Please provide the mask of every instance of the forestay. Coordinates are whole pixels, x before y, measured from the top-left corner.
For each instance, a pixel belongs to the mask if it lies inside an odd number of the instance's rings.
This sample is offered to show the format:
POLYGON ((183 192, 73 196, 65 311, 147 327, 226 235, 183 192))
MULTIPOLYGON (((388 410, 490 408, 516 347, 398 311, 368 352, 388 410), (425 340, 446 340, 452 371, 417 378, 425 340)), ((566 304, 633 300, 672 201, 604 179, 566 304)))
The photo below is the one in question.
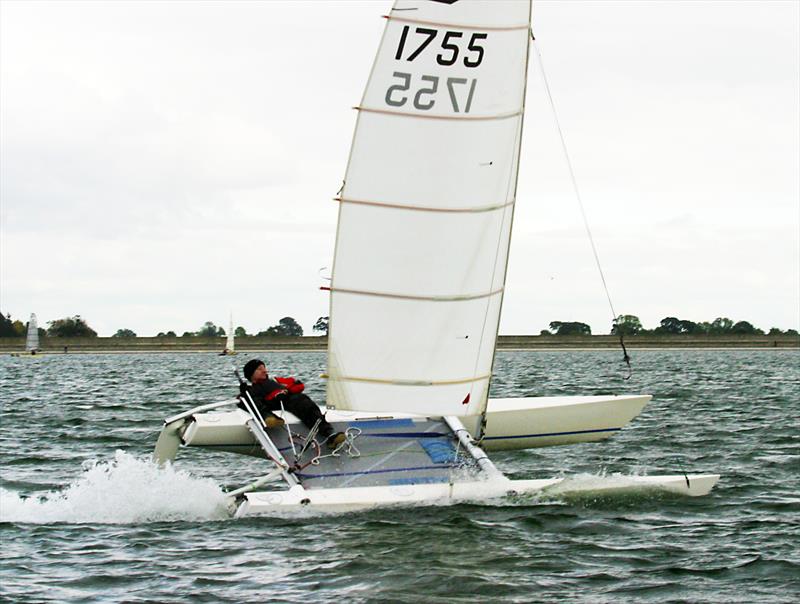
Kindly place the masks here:
POLYGON ((331 285, 327 405, 337 408, 367 411, 402 411, 434 415, 479 415, 485 410, 500 314, 514 205, 524 105, 531 7, 528 1, 398 0, 392 9, 361 104, 340 202, 338 228, 331 285))

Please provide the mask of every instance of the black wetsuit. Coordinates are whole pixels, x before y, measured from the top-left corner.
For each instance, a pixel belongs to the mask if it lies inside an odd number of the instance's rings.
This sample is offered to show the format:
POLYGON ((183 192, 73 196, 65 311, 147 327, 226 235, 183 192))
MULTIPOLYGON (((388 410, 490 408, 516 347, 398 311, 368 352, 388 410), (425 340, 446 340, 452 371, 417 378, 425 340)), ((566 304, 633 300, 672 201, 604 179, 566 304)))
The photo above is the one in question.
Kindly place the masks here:
MULTIPOLYGON (((248 386, 247 389, 261 414, 265 417, 273 412, 281 409, 281 399, 284 409, 301 420, 308 429, 312 428, 319 418, 321 421, 318 434, 323 438, 328 438, 333 432, 333 428, 330 423, 325 420, 318 405, 309 397, 302 393, 290 394, 284 386, 269 378, 261 383, 248 386), (285 393, 276 395, 276 391, 282 391, 285 393)), ((244 408, 243 404, 239 402, 239 406, 244 408)))

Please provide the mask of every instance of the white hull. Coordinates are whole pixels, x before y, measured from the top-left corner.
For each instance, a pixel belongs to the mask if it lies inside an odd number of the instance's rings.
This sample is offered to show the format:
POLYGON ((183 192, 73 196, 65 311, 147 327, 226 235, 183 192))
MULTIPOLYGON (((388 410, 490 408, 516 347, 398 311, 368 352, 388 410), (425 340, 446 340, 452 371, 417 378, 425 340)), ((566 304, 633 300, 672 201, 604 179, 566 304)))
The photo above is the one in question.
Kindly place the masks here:
MULTIPOLYGON (((487 410, 487 425, 481 448, 488 451, 513 450, 605 440, 620 430, 639 414, 652 397, 648 395, 631 395, 627 396, 574 396, 489 399, 487 410)), ((474 436, 477 431, 477 422, 464 424, 474 436)))
POLYGON ((566 478, 531 480, 509 480, 503 477, 490 480, 472 482, 350 488, 330 488, 315 490, 296 486, 288 490, 255 492, 245 494, 235 513, 236 517, 281 513, 285 511, 309 510, 325 513, 337 513, 366 510, 379 507, 447 504, 465 502, 478 502, 501 498, 551 494, 555 496, 620 494, 655 491, 695 497, 708 494, 719 479, 719 475, 699 474, 695 475, 677 475, 607 478, 589 482, 573 480, 566 478))
MULTIPOLYGON (((518 496, 564 497, 605 495, 661 491, 687 496, 701 496, 707 494, 720 478, 716 474, 558 478, 531 480, 510 480, 497 471, 487 480, 398 484, 394 485, 309 488, 297 485, 278 490, 259 491, 262 479, 231 494, 231 505, 235 504, 237 517, 305 509, 323 513, 338 513, 388 506, 434 505, 492 500, 518 496)), ((607 438, 635 417, 649 400, 650 396, 594 396, 515 399, 495 399, 490 402, 486 435, 483 445, 485 449, 509 449, 564 444, 607 438)), ((220 412, 214 408, 230 403, 222 401, 167 419, 156 447, 155 458, 162 462, 173 459, 181 444, 264 457, 263 450, 247 426, 248 414, 240 409, 220 412)), ((345 429, 349 423, 376 423, 370 420, 397 420, 410 416, 398 414, 380 416, 331 410, 327 418, 339 429, 345 429)), ((473 431, 477 422, 473 417, 472 425, 465 425, 468 431, 473 431)))
MULTIPOLYGON (((488 451, 523 449, 603 440, 613 435, 639 414, 651 397, 647 395, 625 396, 573 396, 490 399, 487 409, 487 423, 482 448, 488 451)), ((224 451, 261 456, 261 450, 246 425, 248 416, 244 411, 237 409, 231 411, 217 411, 201 412, 191 415, 182 435, 182 443, 187 446, 205 447, 224 451)), ((330 410, 326 418, 333 423, 369 418, 371 414, 330 410)), ((464 418, 464 424, 474 438, 477 433, 478 418, 464 418)), ((382 414, 381 418, 409 416, 402 414, 382 414)), ((290 415, 289 421, 298 421, 290 415)))

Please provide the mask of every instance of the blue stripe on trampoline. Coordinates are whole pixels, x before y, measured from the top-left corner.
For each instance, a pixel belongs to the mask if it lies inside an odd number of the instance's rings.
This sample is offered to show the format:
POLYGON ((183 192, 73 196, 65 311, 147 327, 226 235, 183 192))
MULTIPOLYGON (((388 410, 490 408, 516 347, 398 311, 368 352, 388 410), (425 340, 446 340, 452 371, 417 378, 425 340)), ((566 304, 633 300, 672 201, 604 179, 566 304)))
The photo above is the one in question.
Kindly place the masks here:
MULTIPOLYGON (((433 439, 435 438, 450 437, 452 434, 433 432, 399 432, 397 433, 374 433, 376 434, 364 433, 360 434, 359 437, 382 438, 403 438, 414 439, 429 438, 433 439)), ((291 451, 292 447, 289 445, 283 447, 279 447, 279 451, 282 452, 291 451)), ((257 447, 254 443, 253 445, 246 445, 249 447, 257 447)))
POLYGON ((455 461, 456 451, 451 442, 447 441, 420 439, 418 442, 435 464, 442 464, 455 461))
POLYGON ((500 440, 509 439, 532 438, 555 436, 561 436, 577 434, 586 434, 593 433, 618 431, 622 429, 618 427, 616 428, 611 428, 588 430, 576 431, 560 432, 536 434, 532 434, 508 436, 502 436, 484 437, 484 440, 500 440))
POLYGON ((378 429, 393 428, 405 426, 413 426, 415 422, 410 418, 403 418, 399 419, 371 420, 349 422, 349 427, 358 427, 364 429, 378 429))
POLYGON ((390 433, 364 433, 360 435, 361 437, 382 438, 434 438, 449 437, 452 435, 448 433, 432 432, 394 432, 390 433))
POLYGON ((391 486, 406 485, 421 484, 438 483, 449 482, 449 477, 419 477, 418 478, 414 478, 392 479, 387 483, 391 486))
POLYGON ((439 465, 412 467, 405 467, 389 469, 359 471, 351 472, 335 472, 324 474, 316 474, 296 473, 297 476, 303 479, 350 476, 388 473, 412 471, 435 470, 446 468, 454 468, 455 464, 441 464, 439 465))

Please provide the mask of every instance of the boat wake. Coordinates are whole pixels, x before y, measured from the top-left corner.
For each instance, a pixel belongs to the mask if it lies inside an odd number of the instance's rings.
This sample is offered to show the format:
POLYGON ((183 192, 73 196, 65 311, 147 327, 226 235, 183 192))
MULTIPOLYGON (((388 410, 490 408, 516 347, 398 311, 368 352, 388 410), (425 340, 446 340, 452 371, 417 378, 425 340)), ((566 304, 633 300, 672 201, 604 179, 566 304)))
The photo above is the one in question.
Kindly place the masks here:
MULTIPOLYGON (((88 523, 117 524, 171 521, 196 521, 230 519, 227 495, 213 479, 196 477, 169 464, 160 467, 148 458, 137 458, 119 449, 112 461, 86 463, 82 475, 62 490, 27 496, 5 489, 0 489, 0 522, 44 524, 53 523, 88 523)), ((670 496, 662 490, 637 482, 635 476, 578 474, 546 487, 540 491, 497 499, 476 492, 472 504, 494 506, 523 505, 560 501, 564 503, 597 503, 670 496)), ((332 514, 313 510, 293 510, 290 517, 327 515, 332 514)), ((450 500, 434 501, 423 505, 453 505, 450 500)), ((418 503, 400 507, 416 507, 418 503)))
POLYGON ((198 478, 167 465, 160 467, 148 459, 140 459, 118 449, 112 462, 87 462, 83 474, 62 490, 26 497, 5 489, 0 489, 0 522, 11 522, 44 524, 57 522, 72 523, 97 523, 116 524, 184 520, 215 520, 227 518, 226 497, 219 485, 211 479, 198 478))

